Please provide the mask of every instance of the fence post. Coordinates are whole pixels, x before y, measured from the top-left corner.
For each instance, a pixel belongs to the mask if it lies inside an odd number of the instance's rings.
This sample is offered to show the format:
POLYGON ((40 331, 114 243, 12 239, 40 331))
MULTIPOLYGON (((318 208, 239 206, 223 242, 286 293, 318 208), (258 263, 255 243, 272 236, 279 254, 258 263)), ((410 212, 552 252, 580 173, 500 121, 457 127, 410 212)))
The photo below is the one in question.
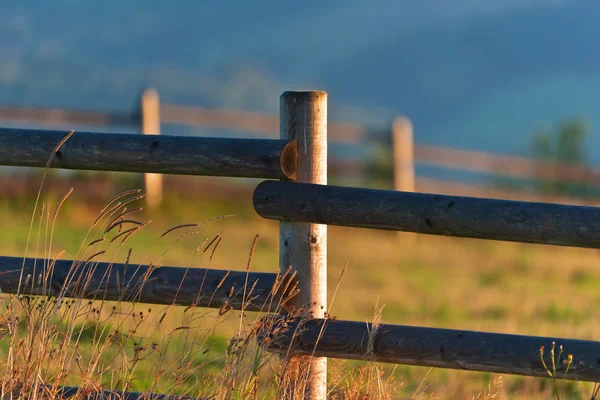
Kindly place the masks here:
MULTIPOLYGON (((141 98, 141 130, 143 134, 147 134, 160 135, 160 102, 158 93, 153 87, 144 91, 141 98)), ((145 173, 144 178, 146 197, 146 202, 149 208, 154 208, 158 206, 162 199, 162 192, 163 182, 162 175, 153 173, 145 173)))
MULTIPOLYGON (((280 269, 283 273, 290 267, 297 273, 299 292, 295 299, 295 312, 301 312, 309 318, 324 318, 327 304, 327 226, 320 224, 280 222, 280 269)), ((300 92, 285 92, 280 97, 280 137, 284 139, 297 140, 297 181, 327 185, 327 93, 323 91, 304 91, 300 92)), ((305 399, 323 400, 327 396, 327 358, 299 356, 292 359, 291 363, 301 367, 289 369, 299 371, 302 375, 301 379, 296 379, 286 390, 293 390, 296 394, 299 388, 305 399), (303 384, 303 388, 294 387, 295 382, 303 384)))
MULTIPOLYGON (((414 152, 413 127, 411 121, 405 117, 398 117, 393 121, 392 132, 393 170, 394 190, 398 191, 415 192, 414 152)), ((416 235, 412 233, 397 232, 397 236, 399 240, 411 244, 416 240, 416 235)))
POLYGON ((401 191, 414 192, 415 188, 414 155, 413 129, 411 121, 404 117, 399 117, 394 120, 392 130, 393 153, 394 175, 394 190, 401 191))

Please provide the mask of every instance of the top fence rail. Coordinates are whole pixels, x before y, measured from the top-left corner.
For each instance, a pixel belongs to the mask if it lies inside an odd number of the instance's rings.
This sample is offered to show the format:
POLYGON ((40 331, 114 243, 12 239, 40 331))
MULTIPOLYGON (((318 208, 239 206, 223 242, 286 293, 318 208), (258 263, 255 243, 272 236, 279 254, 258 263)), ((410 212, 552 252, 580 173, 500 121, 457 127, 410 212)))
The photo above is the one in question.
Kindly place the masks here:
MULTIPOLYGON (((479 151, 463 150, 420 144, 414 144, 414 162, 446 168, 517 178, 536 179, 584 184, 600 184, 600 169, 564 163, 528 159, 524 157, 497 155, 479 151)), ((207 128, 228 129, 252 133, 257 137, 279 138, 279 120, 277 115, 228 109, 216 109, 168 104, 160 104, 160 120, 164 123, 206 127, 207 128)), ((141 122, 141 114, 139 110, 128 112, 102 112, 82 110, 70 110, 54 108, 9 107, 0 107, 0 120, 16 122, 37 123, 60 127, 70 128, 74 125, 87 126, 138 126, 141 122)), ((367 128, 358 124, 346 122, 329 122, 328 133, 330 140, 342 143, 356 144, 364 141, 368 136, 367 128)), ((358 171, 365 172, 361 162, 346 162, 340 173, 358 171)))
POLYGON ((45 167, 51 157, 55 153, 49 167, 54 168, 171 174, 238 177, 273 179, 287 179, 295 173, 295 160, 285 154, 293 154, 295 142, 270 139, 242 139, 191 137, 160 135, 140 135, 109 133, 76 132, 56 151, 57 145, 70 133, 66 131, 0 128, 0 165, 8 166, 45 167))

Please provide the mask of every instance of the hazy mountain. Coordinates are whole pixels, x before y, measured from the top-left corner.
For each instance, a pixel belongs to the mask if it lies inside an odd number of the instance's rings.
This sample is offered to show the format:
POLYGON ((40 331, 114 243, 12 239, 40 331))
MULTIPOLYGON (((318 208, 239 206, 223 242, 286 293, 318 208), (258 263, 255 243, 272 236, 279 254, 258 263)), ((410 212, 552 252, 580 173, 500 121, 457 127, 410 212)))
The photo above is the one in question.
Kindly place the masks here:
MULTIPOLYGON (((140 89, 150 85, 158 87, 164 101, 275 111, 282 90, 298 88, 323 88, 329 92, 331 117, 353 119, 378 128, 387 127, 392 117, 401 112, 414 119, 417 141, 512 153, 524 149, 532 130, 570 116, 586 115, 595 129, 600 121, 600 56, 595 39, 600 36, 600 4, 592 0, 421 0, 417 2, 340 0, 292 2, 265 0, 230 2, 207 0, 201 2, 127 1, 108 0, 97 2, 31 0, 25 3, 3 2, 0 6, 0 103, 111 109, 131 108, 140 89)), ((600 164, 600 141, 592 139, 590 156, 600 164)))

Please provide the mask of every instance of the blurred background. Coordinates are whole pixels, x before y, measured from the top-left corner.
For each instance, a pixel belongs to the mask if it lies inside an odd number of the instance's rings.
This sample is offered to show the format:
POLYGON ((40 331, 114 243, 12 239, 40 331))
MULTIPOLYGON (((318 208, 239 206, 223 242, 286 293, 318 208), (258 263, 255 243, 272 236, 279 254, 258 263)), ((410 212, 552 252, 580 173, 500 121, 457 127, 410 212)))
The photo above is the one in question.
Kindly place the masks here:
MULTIPOLYGON (((0 124, 4 127, 54 128, 139 134, 142 130, 140 98, 145 89, 155 88, 160 98, 161 134, 276 138, 279 97, 284 90, 321 89, 329 92, 330 182, 355 186, 403 189, 394 184, 393 123, 400 116, 412 122, 411 156, 415 165, 414 190, 429 192, 594 205, 600 197, 600 143, 597 131, 600 121, 600 58, 596 38, 600 36, 600 3, 594 0, 509 0, 331 1, 173 2, 149 0, 140 3, 109 0, 98 2, 32 0, 0 3, 0 124)), ((592 338, 600 332, 590 318, 600 302, 597 251, 424 237, 401 241, 390 233, 331 228, 330 275, 334 283, 344 264, 350 265, 335 308, 342 318, 368 320, 378 297, 384 306, 384 322, 592 338)), ((158 232, 164 227, 232 212, 237 217, 209 224, 215 232, 226 232, 222 255, 217 264, 243 269, 254 234, 262 235, 255 259, 258 270, 277 270, 277 224, 255 217, 250 201, 255 180, 166 177, 163 203, 150 214, 158 232)), ((101 204, 120 191, 143 185, 141 175, 54 171, 43 192, 54 203, 73 185, 75 191, 56 239, 72 258, 83 233, 101 204)), ((2 167, 0 186, 5 237, 0 247, 6 255, 23 255, 27 224, 40 182, 40 170, 2 167)), ((436 371, 430 391, 465 397, 486 386, 491 375, 436 371)), ((506 393, 528 399, 549 392, 543 381, 512 377, 506 393)), ((427 370, 402 366, 398 371, 407 393, 416 388, 427 370)), ((180 243, 164 260, 175 265, 194 251, 180 243)), ((143 234, 133 244, 143 248, 149 240, 143 234)), ((573 394, 584 389, 574 384, 573 394)))
MULTIPOLYGON (((365 141, 371 146, 354 148, 333 147, 333 156, 358 155, 364 160, 387 168, 388 157, 375 143, 388 140, 392 120, 401 114, 413 121, 415 143, 574 162, 600 165, 600 144, 593 131, 599 119, 600 81, 594 69, 599 62, 594 41, 599 6, 592 0, 459 1, 425 0, 418 2, 307 1, 301 4, 284 4, 270 1, 240 2, 226 6, 220 1, 173 4, 153 0, 140 4, 108 0, 98 5, 65 0, 57 2, 32 1, 25 4, 8 2, 0 5, 1 58, 0 63, 0 105, 119 112, 136 111, 141 91, 151 86, 158 90, 162 103, 274 113, 278 113, 278 98, 283 90, 322 89, 329 92, 329 119, 357 123, 366 129, 365 141)), ((495 177, 420 164, 417 156, 417 176, 499 185, 495 177)), ((167 134, 246 135, 243 131, 167 124, 162 129, 167 134)), ((105 130, 139 132, 139 126, 101 126, 105 130)), ((576 194, 586 194, 593 189, 579 187, 576 194)), ((531 187, 532 182, 518 182, 519 188, 531 187)), ((96 128, 74 124, 67 119, 68 127, 96 128)))

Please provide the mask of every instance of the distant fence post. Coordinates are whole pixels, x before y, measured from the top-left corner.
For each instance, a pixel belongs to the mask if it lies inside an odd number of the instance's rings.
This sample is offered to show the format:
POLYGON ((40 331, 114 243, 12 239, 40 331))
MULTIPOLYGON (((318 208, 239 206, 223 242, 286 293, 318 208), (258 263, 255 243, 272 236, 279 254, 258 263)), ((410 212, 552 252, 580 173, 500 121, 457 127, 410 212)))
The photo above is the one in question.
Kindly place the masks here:
MULTIPOLYGON (((280 270, 284 273, 290 266, 297 273, 299 292, 295 299, 294 305, 296 312, 300 311, 309 318, 324 318, 327 304, 327 226, 320 224, 285 222, 280 222, 280 270)), ((302 182, 327 185, 327 93, 323 91, 306 91, 304 92, 284 92, 280 99, 280 137, 284 139, 297 140, 297 181, 302 182)), ((299 387, 293 388, 295 383, 304 383, 303 394, 304 399, 319 400, 326 399, 327 389, 327 358, 299 356, 292 359, 301 375, 301 379, 291 383, 287 390, 292 390, 297 393, 299 387)))
POLYGON ((411 121, 404 117, 399 117, 394 120, 392 130, 394 177, 394 190, 400 191, 415 192, 414 153, 413 128, 411 121))
MULTIPOLYGON (((155 89, 151 88, 144 91, 141 98, 141 129, 143 134, 147 134, 160 135, 160 102, 158 93, 155 89)), ((149 208, 154 208, 158 206, 162 199, 162 192, 163 182, 162 175, 153 173, 145 173, 144 177, 146 196, 146 202, 149 208)))
MULTIPOLYGON (((398 191, 415 192, 414 150, 413 127, 411 121, 405 117, 398 117, 393 121, 392 132, 393 170, 394 190, 398 191)), ((399 240, 412 242, 416 239, 416 235, 411 233, 397 232, 399 240)))

